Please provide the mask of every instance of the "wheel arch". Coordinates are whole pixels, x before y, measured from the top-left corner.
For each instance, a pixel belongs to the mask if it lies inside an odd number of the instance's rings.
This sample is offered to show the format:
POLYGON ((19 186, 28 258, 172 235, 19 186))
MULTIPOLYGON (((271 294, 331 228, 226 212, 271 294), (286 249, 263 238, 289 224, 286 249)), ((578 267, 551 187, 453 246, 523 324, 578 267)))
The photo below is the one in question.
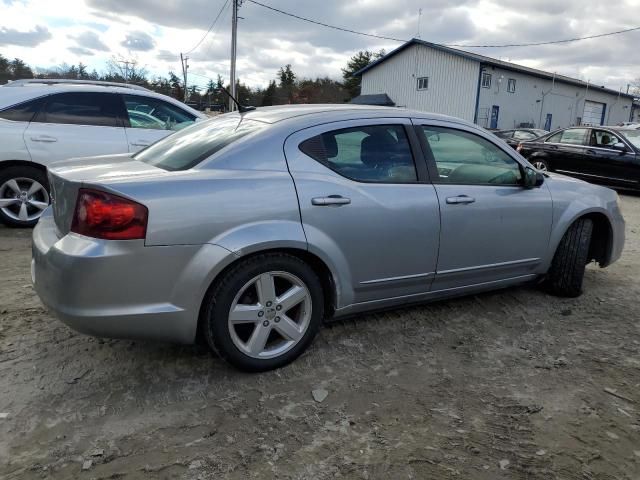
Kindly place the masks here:
POLYGON ((1 171, 7 168, 14 167, 20 167, 20 166, 33 168, 37 169, 46 174, 47 170, 46 166, 39 163, 28 160, 4 160, 0 162, 0 171, 1 171))
POLYGON ((198 341, 202 339, 202 327, 207 299, 219 280, 228 272, 239 264, 252 258, 261 255, 276 253, 290 255, 300 259, 311 267, 319 277, 323 290, 325 313, 325 317, 331 317, 336 307, 337 292, 335 275, 328 266, 321 258, 305 249, 292 247, 279 247, 253 251, 245 255, 240 256, 224 267, 211 281, 200 302, 197 326, 197 337, 198 341))

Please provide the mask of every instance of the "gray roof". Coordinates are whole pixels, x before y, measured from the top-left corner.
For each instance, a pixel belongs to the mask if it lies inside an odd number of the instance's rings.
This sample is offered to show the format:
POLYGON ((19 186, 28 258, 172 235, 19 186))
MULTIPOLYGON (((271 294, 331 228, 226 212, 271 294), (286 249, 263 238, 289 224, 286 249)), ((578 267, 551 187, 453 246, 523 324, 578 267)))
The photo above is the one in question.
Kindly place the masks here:
POLYGON ((391 98, 385 93, 381 94, 374 94, 360 95, 354 98, 349 102, 352 104, 364 105, 387 106, 395 106, 395 104, 391 98))
POLYGON ((527 74, 541 78, 548 79, 554 79, 561 82, 586 88, 588 84, 590 89, 601 91, 630 98, 634 98, 634 95, 599 86, 577 79, 540 70, 516 64, 469 52, 429 42, 414 38, 395 49, 371 64, 354 73, 354 75, 361 75, 367 71, 377 66, 398 53, 413 45, 420 45, 479 62, 484 65, 492 66, 527 74))

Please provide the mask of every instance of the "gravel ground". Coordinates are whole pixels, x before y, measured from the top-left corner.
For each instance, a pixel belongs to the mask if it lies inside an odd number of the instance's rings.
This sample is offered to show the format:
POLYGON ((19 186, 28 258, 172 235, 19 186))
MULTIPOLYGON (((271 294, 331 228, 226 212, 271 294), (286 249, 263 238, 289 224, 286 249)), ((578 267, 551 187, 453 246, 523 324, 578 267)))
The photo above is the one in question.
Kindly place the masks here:
POLYGON ((585 278, 586 293, 576 300, 550 297, 534 287, 524 287, 373 315, 325 327, 310 350, 290 367, 264 374, 250 375, 234 371, 202 348, 90 338, 73 332, 44 311, 29 283, 30 232, 0 228, 0 479, 77 479, 327 479, 331 478, 380 479, 640 479, 640 196, 623 196, 623 210, 627 220, 627 244, 622 260, 604 271, 590 265, 585 278))

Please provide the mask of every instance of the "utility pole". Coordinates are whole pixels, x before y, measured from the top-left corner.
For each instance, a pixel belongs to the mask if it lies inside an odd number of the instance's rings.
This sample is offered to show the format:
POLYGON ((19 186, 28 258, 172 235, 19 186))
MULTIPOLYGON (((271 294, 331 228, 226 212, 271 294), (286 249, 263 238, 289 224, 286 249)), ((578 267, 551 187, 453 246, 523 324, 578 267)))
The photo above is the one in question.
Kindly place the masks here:
MULTIPOLYGON (((236 85, 236 66, 237 44, 237 34, 238 12, 241 0, 233 0, 232 11, 232 31, 231 48, 230 71, 230 89, 231 95, 235 98, 237 98, 236 85)), ((234 102, 230 97, 229 102, 229 110, 233 111, 237 108, 234 102)))
POLYGON ((117 63, 125 65, 124 66, 124 77, 125 83, 127 83, 128 85, 129 79, 129 65, 133 66, 134 68, 136 63, 135 61, 123 60, 117 60, 117 63))
POLYGON ((182 53, 181 52, 180 56, 183 75, 184 85, 184 101, 185 103, 188 99, 187 81, 188 75, 188 63, 189 57, 184 55, 184 58, 182 53))

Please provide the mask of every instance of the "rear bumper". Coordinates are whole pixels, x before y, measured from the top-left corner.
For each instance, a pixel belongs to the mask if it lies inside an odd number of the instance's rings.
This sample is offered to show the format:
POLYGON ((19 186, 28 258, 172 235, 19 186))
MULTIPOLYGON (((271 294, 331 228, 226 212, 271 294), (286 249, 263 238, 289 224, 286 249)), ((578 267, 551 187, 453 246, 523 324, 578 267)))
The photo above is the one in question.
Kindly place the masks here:
POLYGON ((65 323, 79 332, 102 337, 160 340, 182 343, 192 343, 195 339, 200 306, 209 285, 217 273, 235 258, 231 252, 217 245, 191 245, 146 247, 143 241, 106 241, 89 238, 71 233, 59 239, 51 211, 47 210, 34 229, 32 252, 32 279, 36 291, 43 303, 65 323))

